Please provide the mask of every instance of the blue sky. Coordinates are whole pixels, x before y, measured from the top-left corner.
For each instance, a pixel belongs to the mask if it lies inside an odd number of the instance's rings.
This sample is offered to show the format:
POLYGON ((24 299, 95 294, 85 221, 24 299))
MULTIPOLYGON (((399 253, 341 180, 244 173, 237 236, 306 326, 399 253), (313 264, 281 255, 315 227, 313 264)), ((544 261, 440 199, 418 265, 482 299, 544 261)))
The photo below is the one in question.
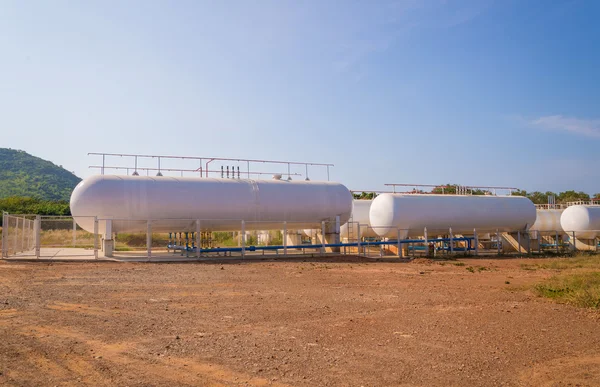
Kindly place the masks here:
MULTIPOLYGON (((544 191, 573 189, 600 193, 600 1, 443 0, 416 1, 109 1, 4 1, 0 3, 0 146, 21 149, 59 164, 83 177, 94 173, 87 166, 98 162, 87 152, 111 152, 276 159, 335 163, 331 177, 353 189, 384 189, 383 183, 501 185, 544 191)), ((163 163, 163 167, 187 167, 180 163, 163 163)), ((312 179, 325 175, 314 169, 312 179)))

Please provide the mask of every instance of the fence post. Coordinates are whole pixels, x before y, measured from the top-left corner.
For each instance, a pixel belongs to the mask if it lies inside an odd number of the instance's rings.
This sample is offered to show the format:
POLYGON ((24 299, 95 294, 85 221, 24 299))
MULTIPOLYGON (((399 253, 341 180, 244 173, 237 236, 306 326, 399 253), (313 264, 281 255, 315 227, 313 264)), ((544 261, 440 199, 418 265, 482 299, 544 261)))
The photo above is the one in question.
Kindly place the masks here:
POLYGON ((450 244, 450 254, 453 255, 454 251, 454 238, 452 230, 452 228, 449 228, 450 244))
MULTIPOLYGON (((245 257, 246 237, 245 226, 245 222, 243 219, 241 222, 241 234, 242 232, 241 239, 241 253, 242 257, 245 257)), ((285 221, 284 223, 284 228, 285 226, 285 221)))
POLYGON ((360 224, 361 223, 357 222, 357 251, 358 255, 361 255, 361 237, 360 224))
POLYGON ((397 240, 398 256, 399 258, 403 257, 402 248, 401 237, 400 229, 397 229, 397 240))
POLYGON ((34 222, 35 247, 35 254, 37 259, 39 259, 41 254, 41 216, 36 214, 36 218, 34 222))
POLYGON ((2 237, 2 258, 8 258, 7 234, 8 230, 7 224, 8 213, 3 211, 2 216, 2 224, 3 228, 2 237))
POLYGON ((479 249, 478 244, 478 235, 476 229, 474 229, 474 234, 475 252, 475 256, 478 256, 479 249))
POLYGON ((285 220, 283 223, 283 240, 284 252, 284 256, 287 256, 287 223, 285 220))
POLYGON ((15 231, 14 240, 14 251, 16 255, 18 252, 18 243, 19 225, 19 217, 15 217, 16 223, 14 230, 15 231))
POLYGON ((23 253, 26 249, 25 244, 25 225, 27 220, 28 219, 24 218, 22 220, 22 226, 21 245, 21 250, 23 253))
POLYGON ((197 248, 196 252, 197 258, 200 258, 201 248, 201 224, 199 219, 197 219, 196 222, 196 248, 197 248))
POLYGON ((321 254, 322 256, 325 252, 325 221, 322 221, 321 224, 322 237, 322 241, 321 246, 322 244, 321 250, 321 254))
POLYGON ((147 220, 147 251, 148 261, 152 260, 151 259, 152 251, 152 230, 151 221, 149 220, 147 220))
POLYGON ((424 245, 426 256, 429 257, 430 255, 428 245, 428 234, 427 229, 425 226, 423 232, 424 232, 423 237, 424 235, 424 245))
POLYGON ((538 254, 541 254, 541 244, 542 242, 541 235, 540 231, 536 231, 537 240, 538 246, 538 254))
POLYGON ((518 241, 517 239, 518 245, 518 254, 520 258, 521 256, 521 234, 519 230, 517 233, 518 241))
POLYGON ((555 240, 556 250, 557 256, 559 253, 559 233, 556 229, 556 235, 555 240))
POLYGON ((28 221, 27 240, 27 249, 28 251, 33 249, 32 239, 33 227, 33 221, 31 220, 28 221))
POLYGON ((8 221, 7 223, 8 213, 4 211, 3 210, 2 217, 2 224, 3 228, 2 237, 2 258, 8 258, 7 233, 8 235, 8 221))
POLYGON ((501 243, 500 238, 499 230, 497 228, 496 232, 497 244, 497 254, 500 255, 501 255, 501 251, 500 244, 501 243))
POLYGON ((99 229, 98 219, 96 215, 94 218, 94 259, 98 259, 98 227, 99 229))
POLYGON ((575 251, 576 251, 576 242, 575 231, 573 231, 572 234, 573 234, 572 243, 572 250, 575 251))
POLYGON ((75 218, 73 216, 73 237, 72 235, 73 241, 73 247, 77 246, 76 245, 76 228, 77 226, 75 218))

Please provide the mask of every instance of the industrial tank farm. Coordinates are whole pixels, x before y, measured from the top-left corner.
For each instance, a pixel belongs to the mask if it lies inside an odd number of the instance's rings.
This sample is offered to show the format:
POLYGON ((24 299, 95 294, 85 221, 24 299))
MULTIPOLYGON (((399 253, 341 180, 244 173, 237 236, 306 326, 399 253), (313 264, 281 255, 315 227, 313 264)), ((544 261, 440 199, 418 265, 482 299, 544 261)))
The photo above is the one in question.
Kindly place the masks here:
MULTIPOLYGON (((552 248, 558 251, 577 239, 598 237, 600 226, 600 206, 573 206, 565 210, 550 200, 546 208, 539 210, 527 197, 511 195, 516 188, 501 187, 431 186, 434 193, 423 193, 415 188, 411 192, 396 193, 396 186, 411 186, 407 184, 384 184, 394 187, 393 193, 386 191, 372 199, 353 200, 352 191, 342 184, 329 181, 331 164, 265 160, 114 154, 92 154, 102 157, 101 174, 83 179, 71 195, 71 213, 80 227, 89 232, 102 235, 102 246, 107 257, 115 245, 115 234, 130 233, 145 233, 149 256, 151 252, 152 233, 169 233, 166 250, 193 252, 199 257, 205 253, 261 252, 288 253, 288 248, 305 253, 377 251, 400 255, 427 248, 427 255, 443 252, 483 250, 496 252, 529 251, 533 248, 552 248), (123 166, 106 166, 106 156, 134 159, 133 174, 125 176, 105 174, 105 169, 123 169, 123 166), (161 169, 161 159, 184 159, 198 163, 196 169, 161 169), (216 231, 232 232, 237 241, 214 247, 212 233, 216 231), (310 166, 326 169, 327 181, 310 180, 308 176, 310 166), (251 164, 272 163, 278 172, 264 172, 250 169, 251 164), (236 166, 221 165, 221 178, 209 177, 209 173, 219 173, 218 169, 209 167, 213 163, 236 162, 236 166), (138 158, 158 161, 158 169, 138 166, 138 158), (296 180, 298 170, 291 170, 292 166, 305 168, 305 178, 296 180), (272 179, 250 179, 251 174, 272 175, 272 179), (182 177, 162 176, 167 172, 180 171, 182 177), (269 237, 261 239, 249 232, 255 230, 269 237), (496 195, 496 189, 508 191, 506 195, 496 195), (484 188, 483 194, 475 194, 475 188, 484 188), (137 167, 148 174, 140 177, 137 167), (196 177, 183 177, 185 173, 193 173, 196 177), (281 166, 287 166, 287 173, 282 173, 281 166), (246 166, 246 171, 240 171, 240 164, 246 166), (150 176, 150 171, 158 171, 155 176, 150 176)), ((376 192, 362 192, 361 197, 374 197, 376 192)))

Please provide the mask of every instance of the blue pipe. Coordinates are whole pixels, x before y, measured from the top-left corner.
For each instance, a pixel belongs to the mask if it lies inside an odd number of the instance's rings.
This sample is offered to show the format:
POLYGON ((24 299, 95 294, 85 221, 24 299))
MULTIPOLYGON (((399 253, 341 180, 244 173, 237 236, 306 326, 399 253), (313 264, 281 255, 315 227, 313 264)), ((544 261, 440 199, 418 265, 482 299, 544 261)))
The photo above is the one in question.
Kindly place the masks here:
MULTIPOLYGON (((368 246, 391 245, 397 245, 399 241, 395 240, 389 241, 361 242, 309 245, 306 244, 285 246, 281 245, 269 246, 246 246, 244 250, 252 252, 261 250, 265 251, 280 250, 285 248, 294 249, 319 249, 323 247, 349 247, 368 246)), ((459 241, 467 241, 467 248, 454 248, 455 251, 473 250, 472 243, 473 237, 461 237, 450 239, 452 238, 429 239, 426 241, 422 239, 410 239, 400 240, 400 244, 439 242, 449 242, 450 240, 459 241)), ((200 253, 221 252, 240 252, 244 249, 240 247, 227 247, 223 248, 215 248, 201 249, 200 253)), ((197 251, 197 247, 181 246, 168 244, 167 247, 174 250, 197 251)), ((409 246, 409 249, 414 249, 416 250, 425 249, 425 247, 415 246, 409 246)), ((448 246, 443 248, 443 250, 449 250, 448 246)))

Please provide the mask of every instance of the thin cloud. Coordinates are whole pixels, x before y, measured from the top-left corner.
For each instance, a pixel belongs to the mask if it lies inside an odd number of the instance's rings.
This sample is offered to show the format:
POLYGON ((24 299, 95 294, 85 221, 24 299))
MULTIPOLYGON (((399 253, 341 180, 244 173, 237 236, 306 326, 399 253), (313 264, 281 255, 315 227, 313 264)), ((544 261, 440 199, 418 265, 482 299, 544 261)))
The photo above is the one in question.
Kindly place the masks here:
POLYGON ((443 30, 467 23, 476 18, 490 6, 492 0, 478 0, 459 2, 452 2, 445 0, 398 0, 385 3, 377 7, 357 8, 353 14, 354 19, 347 20, 351 25, 358 24, 356 35, 350 34, 344 43, 338 45, 338 54, 332 65, 337 72, 351 72, 355 65, 371 55, 384 52, 391 48, 401 37, 406 36, 416 30, 443 30))
POLYGON ((569 132, 574 134, 597 138, 600 138, 600 120, 582 119, 571 117, 567 117, 560 115, 553 115, 551 116, 545 116, 529 121, 530 125, 544 129, 549 130, 569 132))

